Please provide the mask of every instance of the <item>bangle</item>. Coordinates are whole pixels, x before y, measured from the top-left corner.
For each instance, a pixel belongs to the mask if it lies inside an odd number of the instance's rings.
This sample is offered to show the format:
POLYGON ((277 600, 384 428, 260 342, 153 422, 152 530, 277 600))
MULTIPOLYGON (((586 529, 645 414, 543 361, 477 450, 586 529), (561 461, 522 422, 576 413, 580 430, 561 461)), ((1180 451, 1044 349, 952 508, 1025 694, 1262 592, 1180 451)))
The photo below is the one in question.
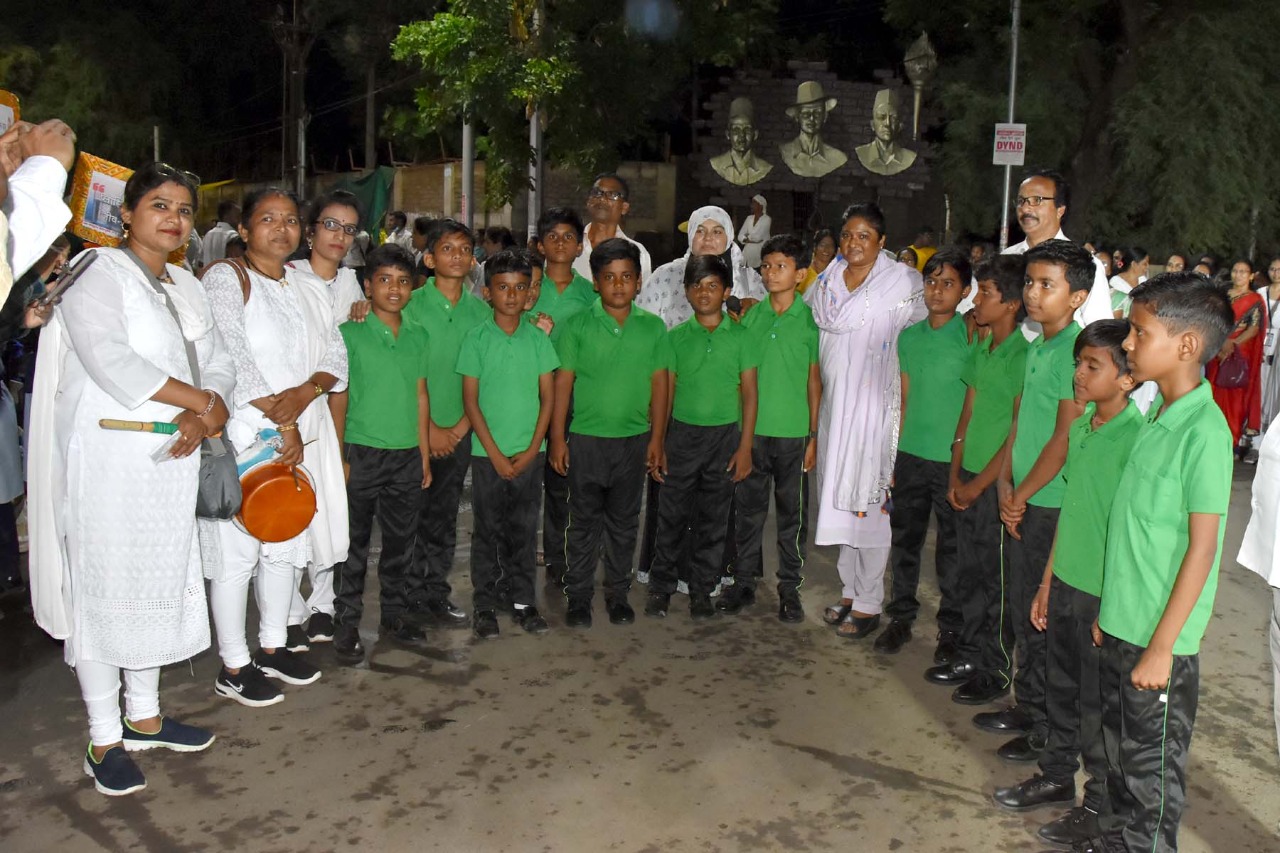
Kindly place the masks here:
POLYGON ((216 404, 217 396, 214 391, 207 389, 201 389, 206 391, 209 396, 209 400, 205 408, 197 414, 197 417, 203 417, 209 415, 216 404))
POLYGON ((315 391, 315 397, 319 397, 323 395, 325 391, 322 386, 318 383, 312 383, 315 391))
POLYGON ((289 424, 279 425, 276 428, 278 432, 296 431, 298 428, 297 422, 289 424))
POLYGON ((958 437, 960 438, 956 438, 953 442, 953 446, 955 444, 963 443, 966 439, 964 437, 958 437))

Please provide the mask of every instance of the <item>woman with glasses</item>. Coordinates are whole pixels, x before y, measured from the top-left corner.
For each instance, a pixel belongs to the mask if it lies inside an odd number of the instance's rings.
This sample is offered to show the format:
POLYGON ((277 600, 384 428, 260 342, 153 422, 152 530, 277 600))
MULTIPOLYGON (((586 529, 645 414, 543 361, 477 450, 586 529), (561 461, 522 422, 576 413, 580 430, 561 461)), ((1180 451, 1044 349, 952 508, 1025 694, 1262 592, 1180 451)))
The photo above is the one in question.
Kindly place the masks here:
POLYGON ((43 336, 33 402, 30 511, 32 588, 37 622, 52 635, 65 640, 64 657, 75 669, 88 714, 90 739, 83 766, 101 793, 117 797, 143 789, 147 781, 128 753, 155 748, 194 753, 213 744, 213 734, 162 716, 158 698, 160 667, 193 657, 209 646, 210 634, 195 515, 202 439, 221 430, 229 414, 225 399, 235 382, 233 363, 218 332, 202 287, 188 271, 166 260, 189 239, 196 209, 196 184, 189 176, 162 163, 139 168, 126 183, 121 214, 125 236, 120 249, 98 249, 96 259, 64 296, 43 336), (99 419, 175 424, 175 435, 104 430, 99 419), (194 380, 187 349, 192 348, 200 379, 194 380), (125 714, 119 707, 123 679, 125 714))
MULTIPOLYGON (((309 527, 296 537, 280 543, 260 542, 231 520, 202 522, 202 543, 208 550, 211 607, 223 666, 215 682, 215 693, 254 708, 282 701, 283 695, 268 677, 296 685, 310 684, 321 676, 318 668, 288 649, 287 620, 302 570, 312 566, 326 571, 347 556, 348 526, 344 480, 335 429, 325 395, 345 388, 348 372, 346 350, 334 318, 333 296, 319 275, 287 270, 285 263, 298 246, 303 227, 294 195, 274 187, 251 192, 245 199, 239 231, 247 246, 243 262, 226 261, 209 266, 202 279, 216 323, 236 364, 236 381, 226 433, 235 448, 244 451, 264 429, 277 430, 284 444, 277 461, 290 465, 303 464, 315 487, 317 510, 309 527), (245 626, 249 580, 255 579, 261 651, 250 655, 245 626)), ((333 234, 322 222, 319 237, 322 242, 333 234)))

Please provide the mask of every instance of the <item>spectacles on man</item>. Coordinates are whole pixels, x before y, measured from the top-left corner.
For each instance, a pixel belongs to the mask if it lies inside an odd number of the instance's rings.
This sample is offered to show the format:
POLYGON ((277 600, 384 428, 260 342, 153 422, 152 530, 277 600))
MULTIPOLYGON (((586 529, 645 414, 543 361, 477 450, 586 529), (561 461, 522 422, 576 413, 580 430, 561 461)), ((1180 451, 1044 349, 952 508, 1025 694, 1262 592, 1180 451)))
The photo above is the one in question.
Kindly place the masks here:
POLYGON ((608 191, 594 186, 589 192, 589 198, 598 199, 604 198, 614 202, 619 201, 625 198, 624 194, 620 191, 608 191))
POLYGON ((340 230, 348 236, 354 237, 358 232, 358 227, 354 225, 342 223, 332 218, 324 218, 320 223, 326 231, 335 232, 340 230))
POLYGON ((1015 208, 1019 208, 1026 206, 1037 208, 1047 201, 1055 201, 1056 197, 1032 196, 1017 196, 1015 203, 1015 208))

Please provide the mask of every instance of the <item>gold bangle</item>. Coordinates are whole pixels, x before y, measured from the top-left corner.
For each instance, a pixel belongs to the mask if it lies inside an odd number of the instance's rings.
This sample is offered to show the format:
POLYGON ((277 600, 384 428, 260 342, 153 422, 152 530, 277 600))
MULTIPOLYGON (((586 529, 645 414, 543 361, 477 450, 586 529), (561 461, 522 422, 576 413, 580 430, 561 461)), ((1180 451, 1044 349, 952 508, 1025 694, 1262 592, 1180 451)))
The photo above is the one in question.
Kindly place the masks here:
POLYGON ((312 383, 315 390, 315 397, 319 397, 323 395, 325 391, 322 386, 318 383, 312 383))
POLYGON ((296 431, 298 428, 297 422, 291 424, 279 425, 276 428, 278 432, 296 431))

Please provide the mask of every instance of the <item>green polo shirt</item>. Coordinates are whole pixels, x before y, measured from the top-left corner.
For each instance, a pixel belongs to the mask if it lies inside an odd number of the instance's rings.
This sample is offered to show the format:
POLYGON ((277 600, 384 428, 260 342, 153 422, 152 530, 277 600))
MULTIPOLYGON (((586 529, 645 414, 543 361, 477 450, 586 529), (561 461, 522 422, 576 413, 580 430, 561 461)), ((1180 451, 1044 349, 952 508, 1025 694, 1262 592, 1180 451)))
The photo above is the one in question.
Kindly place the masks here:
MULTIPOLYGON (((479 406, 491 434, 500 451, 509 458, 528 449, 533 438, 540 408, 539 377, 558 368, 560 363, 546 333, 522 321, 511 335, 503 331, 492 318, 472 329, 463 339, 457 361, 457 371, 460 376, 475 377, 479 382, 479 406)), ((487 453, 478 437, 472 433, 472 455, 484 457, 487 453)), ((545 439, 540 448, 545 450, 545 439)))
MULTIPOLYGON (((1074 399, 1074 343, 1082 328, 1074 321, 1048 341, 1041 335, 1031 342, 1027 352, 1025 381, 1018 416, 1017 432, 1013 445, 1012 468, 1014 484, 1019 483, 1026 477, 1053 435, 1061 401, 1074 399)), ((1055 477, 1028 499, 1028 503, 1042 507, 1059 508, 1066 485, 1060 471, 1055 477)))
POLYGON ((975 390, 962 458, 962 468, 974 474, 981 472, 1000 449, 1007 438, 1012 424, 1014 400, 1022 393, 1028 342, 1020 330, 1016 329, 993 350, 990 337, 975 344, 970 358, 961 375, 962 383, 975 390))
POLYGON ((1223 415, 1213 399, 1210 383, 1202 379, 1198 387, 1158 414, 1164 402, 1158 396, 1142 425, 1120 480, 1109 520, 1099 625, 1106 633, 1145 648, 1165 610, 1189 543, 1189 515, 1195 513, 1220 515, 1217 545, 1210 574, 1193 609, 1174 644, 1174 655, 1195 655, 1211 614, 1216 590, 1233 474, 1232 436, 1223 415))
POLYGON ((1083 415, 1071 425, 1067 460, 1063 470, 1065 486, 1053 561, 1053 573, 1063 582, 1090 595, 1101 596, 1108 519, 1119 482, 1134 443, 1143 424, 1143 416, 1131 401, 1124 410, 1095 431, 1090 424, 1097 405, 1089 402, 1083 415))
POLYGON ((665 325, 660 317, 633 305, 624 324, 618 324, 597 299, 591 306, 569 318, 563 326, 557 324, 555 340, 562 368, 575 374, 570 434, 612 438, 630 437, 648 432, 653 373, 669 368, 671 361, 670 345, 665 325))
POLYGON ((364 323, 346 322, 339 327, 347 349, 350 373, 345 442, 381 449, 405 449, 418 447, 418 380, 429 376, 429 342, 427 333, 419 327, 403 322, 398 336, 371 311, 364 323))
POLYGON ((434 287, 434 276, 422 287, 414 291, 409 303, 403 309, 402 316, 405 320, 426 330, 429 336, 429 359, 428 390, 430 397, 432 422, 443 427, 451 427, 463 417, 461 377, 456 370, 457 359, 462 340, 469 331, 492 317, 492 310, 488 305, 468 292, 465 286, 457 305, 452 304, 434 287))
POLYGON ((957 315, 938 329, 933 329, 927 319, 908 327, 900 335, 897 343, 900 370, 908 379, 908 395, 899 440, 899 451, 935 462, 949 462, 957 424, 962 410, 966 391, 962 376, 969 360, 971 347, 963 317, 957 315))
POLYGON ((781 438, 806 438, 810 431, 808 381, 811 367, 819 361, 819 332, 808 305, 797 295, 791 306, 779 316, 767 297, 742 318, 741 327, 747 331, 750 351, 758 363, 758 379, 759 399, 756 435, 781 438))
POLYGON ((544 274, 539 298, 530 313, 534 314, 541 313, 551 316, 557 327, 598 300, 593 283, 575 272, 572 279, 563 292, 558 292, 555 282, 544 274))
POLYGON ((703 328, 695 315, 673 328, 670 337, 674 357, 672 369, 675 385, 673 417, 685 423, 700 426, 716 426, 737 423, 741 416, 740 386, 742 373, 758 366, 750 347, 748 334, 740 325, 725 317, 711 333, 703 328))

